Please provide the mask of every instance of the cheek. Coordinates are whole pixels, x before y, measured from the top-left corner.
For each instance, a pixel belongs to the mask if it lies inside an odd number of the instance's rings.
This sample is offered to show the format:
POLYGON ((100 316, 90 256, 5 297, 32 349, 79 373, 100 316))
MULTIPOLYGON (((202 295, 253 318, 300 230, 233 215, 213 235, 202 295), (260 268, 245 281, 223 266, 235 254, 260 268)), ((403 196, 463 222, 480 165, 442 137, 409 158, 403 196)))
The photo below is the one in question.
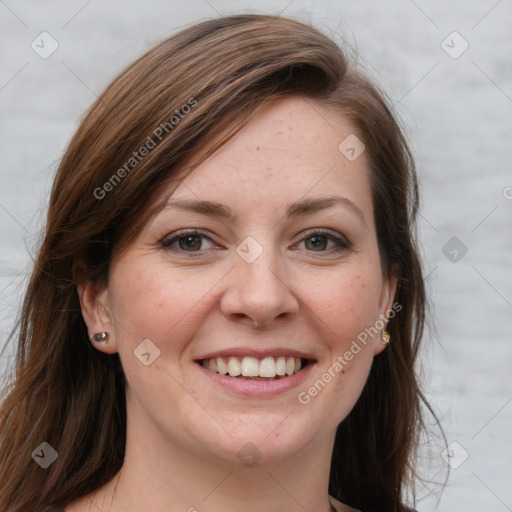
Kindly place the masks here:
POLYGON ((307 308, 314 313, 325 327, 327 338, 333 340, 334 344, 344 344, 350 339, 356 338, 359 333, 374 324, 378 317, 381 279, 380 272, 369 265, 362 268, 341 268, 336 272, 329 272, 310 281, 314 285, 303 283, 301 288, 300 295, 307 308))
POLYGON ((350 271, 346 268, 338 273, 332 273, 324 279, 318 279, 314 289, 302 290, 302 296, 307 299, 305 311, 310 310, 321 339, 329 355, 328 360, 322 361, 316 379, 309 388, 303 389, 299 399, 300 403, 316 409, 319 416, 327 416, 326 425, 338 424, 348 415, 357 401, 365 385, 374 358, 373 341, 371 329, 378 318, 378 303, 380 295, 380 272, 370 265, 362 269, 350 271))
POLYGON ((143 258, 127 258, 119 260, 112 270, 109 285, 110 308, 116 324, 120 354, 133 350, 143 339, 150 339, 163 351, 178 350, 185 344, 189 335, 190 325, 194 324, 205 304, 209 302, 208 298, 214 293, 216 285, 222 277, 222 273, 197 269, 177 270, 165 264, 160 264, 154 261, 148 262, 143 258), (170 346, 168 342, 170 338, 174 341, 170 346))

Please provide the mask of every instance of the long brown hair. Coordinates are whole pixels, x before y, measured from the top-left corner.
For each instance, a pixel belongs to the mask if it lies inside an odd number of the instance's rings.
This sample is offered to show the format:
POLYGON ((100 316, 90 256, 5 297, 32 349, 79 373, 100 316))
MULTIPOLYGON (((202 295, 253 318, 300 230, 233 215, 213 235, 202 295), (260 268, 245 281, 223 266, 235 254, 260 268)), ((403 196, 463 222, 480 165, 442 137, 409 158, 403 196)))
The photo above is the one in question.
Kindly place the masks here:
POLYGON ((332 459, 329 493, 341 501, 364 511, 404 511, 402 493, 411 482, 418 432, 422 426, 420 405, 422 397, 414 371, 424 324, 425 292, 413 228, 418 205, 418 191, 412 158, 401 130, 382 94, 345 56, 332 40, 308 25, 278 16, 238 15, 204 22, 187 28, 156 45, 126 69, 108 87, 87 112, 62 159, 53 186, 43 240, 26 293, 16 333, 17 339, 16 363, 4 393, 0 411, 0 509, 4 512, 48 512, 53 504, 63 506, 98 489, 112 478, 123 465, 126 435, 125 379, 118 355, 106 355, 92 347, 81 313, 76 288, 78 278, 107 283, 109 266, 115 253, 131 242, 152 213, 148 207, 150 200, 191 152, 224 127, 236 126, 205 158, 241 128, 261 108, 278 97, 300 95, 336 109, 351 122, 366 147, 366 156, 369 163, 379 249, 385 274, 399 268, 396 300, 403 308, 388 324, 392 341, 387 350, 375 358, 368 381, 354 409, 338 427, 332 459), (31 453, 45 441, 59 453, 56 461, 45 470, 32 460, 31 453), (88 275, 78 277, 72 269, 75 261, 85 261, 88 275))

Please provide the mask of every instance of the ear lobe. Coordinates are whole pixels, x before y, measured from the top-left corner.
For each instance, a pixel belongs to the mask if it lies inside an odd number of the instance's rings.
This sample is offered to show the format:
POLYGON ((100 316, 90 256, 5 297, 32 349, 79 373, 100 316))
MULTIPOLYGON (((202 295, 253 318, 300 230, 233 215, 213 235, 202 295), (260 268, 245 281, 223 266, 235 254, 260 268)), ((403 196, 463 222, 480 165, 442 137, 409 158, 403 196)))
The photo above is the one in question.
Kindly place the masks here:
POLYGON ((383 282, 379 304, 379 313, 382 315, 386 315, 392 308, 397 287, 398 279, 398 273, 394 271, 397 265, 393 265, 392 270, 388 278, 383 281, 383 282))
POLYGON ((387 326, 389 312, 393 309, 394 300, 398 282, 398 264, 393 264, 389 277, 383 280, 380 299, 379 302, 379 320, 381 320, 384 325, 379 334, 376 335, 374 339, 374 356, 380 353, 385 349, 387 344, 383 341, 382 334, 387 326))
POLYGON ((91 341, 94 347, 103 352, 110 354, 117 353, 117 345, 114 334, 114 327, 108 299, 108 292, 107 288, 103 288, 89 280, 79 278, 85 276, 84 268, 82 262, 73 266, 73 272, 74 276, 78 277, 77 290, 79 298, 82 315, 87 326, 88 332, 90 337, 97 333, 106 332, 110 335, 108 342, 97 342, 91 341))

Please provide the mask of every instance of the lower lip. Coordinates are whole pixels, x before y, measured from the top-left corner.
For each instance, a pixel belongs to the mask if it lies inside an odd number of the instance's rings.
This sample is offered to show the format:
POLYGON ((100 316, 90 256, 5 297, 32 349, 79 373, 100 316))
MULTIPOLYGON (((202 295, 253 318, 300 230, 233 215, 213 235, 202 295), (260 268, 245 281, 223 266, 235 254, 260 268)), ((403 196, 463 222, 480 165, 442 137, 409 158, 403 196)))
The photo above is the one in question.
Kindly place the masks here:
POLYGON ((304 368, 294 375, 282 377, 279 379, 271 381, 251 380, 240 379, 217 373, 209 370, 196 363, 199 370, 216 384, 229 391, 239 395, 255 397, 269 397, 278 395, 284 393, 297 387, 309 376, 314 363, 308 363, 304 368))

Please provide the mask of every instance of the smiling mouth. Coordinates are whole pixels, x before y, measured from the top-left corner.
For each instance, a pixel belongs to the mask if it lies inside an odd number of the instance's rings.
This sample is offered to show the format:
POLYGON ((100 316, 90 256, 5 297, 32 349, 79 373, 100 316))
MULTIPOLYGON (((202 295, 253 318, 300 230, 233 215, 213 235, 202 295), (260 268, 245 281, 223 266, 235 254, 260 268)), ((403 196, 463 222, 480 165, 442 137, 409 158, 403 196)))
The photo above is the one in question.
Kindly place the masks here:
POLYGON ((288 357, 282 356, 276 357, 270 356, 261 358, 257 358, 249 356, 241 357, 232 356, 228 357, 217 357, 195 361, 204 368, 215 373, 243 380, 254 380, 269 381, 278 380, 295 374, 304 369, 310 362, 309 360, 297 357, 288 357))

